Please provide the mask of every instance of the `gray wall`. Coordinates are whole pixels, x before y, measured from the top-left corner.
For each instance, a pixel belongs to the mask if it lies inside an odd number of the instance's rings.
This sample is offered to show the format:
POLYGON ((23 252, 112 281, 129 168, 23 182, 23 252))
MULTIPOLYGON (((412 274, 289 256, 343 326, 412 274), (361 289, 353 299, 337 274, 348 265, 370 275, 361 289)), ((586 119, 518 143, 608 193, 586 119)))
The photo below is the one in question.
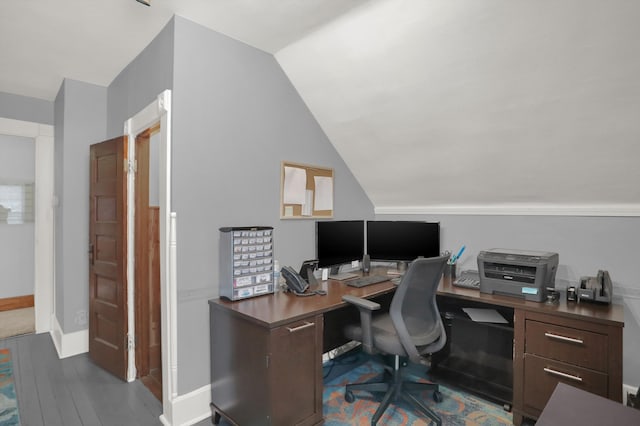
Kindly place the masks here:
POLYGON ((64 287, 62 284, 64 281, 64 264, 63 260, 64 246, 64 238, 63 229, 65 206, 59 202, 64 198, 65 193, 64 186, 63 171, 65 167, 63 147, 64 137, 65 109, 65 82, 64 80, 54 100, 54 114, 55 118, 54 129, 54 237, 54 286, 55 294, 53 295, 55 311, 57 316, 63 317, 64 307, 64 287))
MULTIPOLYGON (((0 299, 34 294, 34 223, 14 224, 10 225, 0 221, 0 271, 2 271, 2 285, 0 285, 0 299)), ((35 183, 35 141, 31 138, 4 135, 0 135, 0 183, 35 183)))
POLYGON ((54 125, 54 103, 50 101, 0 92, 0 117, 51 125, 54 125))
POLYGON ((173 20, 171 20, 156 37, 114 80, 108 87, 108 106, 107 129, 108 138, 118 137, 124 133, 124 122, 150 104, 162 91, 172 88, 173 68, 173 20))
POLYGON ((314 220, 279 220, 280 183, 280 164, 284 160, 335 168, 335 218, 340 219, 373 217, 373 206, 271 55, 177 17, 175 21, 175 53, 173 107, 173 157, 172 182, 173 210, 177 212, 178 265, 178 336, 179 394, 186 393, 209 383, 209 327, 207 299, 217 296, 218 280, 218 227, 226 226, 266 225, 274 227, 275 258, 285 265, 299 266, 303 260, 314 257, 314 220))
POLYGON ((89 236, 89 146, 106 139, 106 102, 107 88, 67 79, 66 78, 56 98, 55 137, 54 158, 56 163, 54 174, 56 181, 54 186, 58 203, 55 213, 56 217, 55 234, 55 268, 56 274, 55 295, 56 317, 64 332, 69 333, 87 328, 88 296, 88 280, 89 276, 87 255, 89 236))
POLYGON ((490 248, 508 248, 551 251, 559 253, 559 266, 556 278, 556 286, 562 288, 576 284, 581 276, 595 275, 599 269, 609 270, 614 286, 614 298, 625 305, 625 315, 623 373, 623 382, 636 387, 640 385, 640 342, 638 338, 640 329, 640 268, 639 263, 640 217, 582 217, 560 216, 474 216, 450 215, 416 216, 378 215, 378 219, 428 220, 441 222, 441 249, 456 252, 463 244, 467 247, 461 259, 460 269, 477 269, 476 257, 479 251, 490 248))

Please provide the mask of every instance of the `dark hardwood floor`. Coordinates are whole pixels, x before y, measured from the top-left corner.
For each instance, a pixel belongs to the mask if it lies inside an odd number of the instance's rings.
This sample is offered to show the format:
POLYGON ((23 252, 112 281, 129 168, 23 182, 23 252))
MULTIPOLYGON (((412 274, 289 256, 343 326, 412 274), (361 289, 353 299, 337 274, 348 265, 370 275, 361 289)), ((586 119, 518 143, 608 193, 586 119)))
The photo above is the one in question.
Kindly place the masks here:
POLYGON ((129 383, 121 381, 93 364, 86 353, 60 360, 49 334, 30 335, 0 339, 0 348, 10 348, 13 363, 14 377, 22 426, 48 426, 155 425, 161 425, 159 418, 162 412, 162 405, 140 381, 129 383))

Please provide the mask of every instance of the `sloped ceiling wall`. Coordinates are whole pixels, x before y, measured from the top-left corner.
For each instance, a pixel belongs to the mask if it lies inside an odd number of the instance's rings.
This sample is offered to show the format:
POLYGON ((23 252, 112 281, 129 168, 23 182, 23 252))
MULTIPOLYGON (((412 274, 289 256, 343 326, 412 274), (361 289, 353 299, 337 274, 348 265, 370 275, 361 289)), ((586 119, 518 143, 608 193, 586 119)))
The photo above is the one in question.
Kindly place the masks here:
POLYGON ((640 2, 584 0, 542 1, 408 1, 384 0, 370 2, 350 11, 297 42, 277 52, 275 56, 343 158, 359 180, 378 211, 480 211, 492 207, 552 211, 588 212, 600 209, 637 212, 640 194, 640 2))
POLYGON ((0 8, 0 39, 4 41, 0 63, 0 92, 53 100, 64 77, 105 87, 153 39, 174 13, 275 55, 308 106, 375 205, 377 212, 529 212, 619 214, 640 215, 640 140, 640 0, 618 0, 153 0, 150 8, 131 0, 103 2, 37 0, 26 2, 4 2, 0 8))

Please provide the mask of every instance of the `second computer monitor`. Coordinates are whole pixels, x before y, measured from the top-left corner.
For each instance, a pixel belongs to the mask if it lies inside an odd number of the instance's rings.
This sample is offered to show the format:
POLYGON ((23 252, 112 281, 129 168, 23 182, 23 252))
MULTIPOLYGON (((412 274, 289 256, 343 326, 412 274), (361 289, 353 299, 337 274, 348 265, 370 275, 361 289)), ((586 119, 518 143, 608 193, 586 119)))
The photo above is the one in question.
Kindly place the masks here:
POLYGON ((323 268, 332 267, 333 271, 337 272, 337 268, 341 265, 348 264, 356 260, 362 260, 364 253, 364 220, 348 220, 346 221, 320 221, 316 222, 316 254, 318 261, 318 267, 323 268))
POLYGON ((372 261, 386 261, 409 262, 419 257, 437 257, 440 253, 439 223, 435 222, 413 221, 367 221, 367 253, 372 261))

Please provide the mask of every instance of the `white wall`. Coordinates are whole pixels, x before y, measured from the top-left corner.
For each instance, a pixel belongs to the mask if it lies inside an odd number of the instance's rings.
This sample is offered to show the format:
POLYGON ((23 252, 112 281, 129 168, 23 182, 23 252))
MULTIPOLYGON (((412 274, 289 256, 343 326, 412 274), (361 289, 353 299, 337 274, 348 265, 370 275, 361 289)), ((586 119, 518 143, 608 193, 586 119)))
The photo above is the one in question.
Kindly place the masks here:
MULTIPOLYGON (((34 222, 29 223, 9 225, 5 223, 0 223, 0 270, 2 274, 0 289, 0 298, 6 298, 34 294, 34 222)), ((35 141, 31 138, 4 135, 0 135, 0 182, 17 183, 35 183, 35 141)))
POLYGON ((505 203, 545 210, 565 206, 576 210, 602 205, 630 204, 637 216, 640 206, 639 166, 640 100, 638 40, 640 36, 640 2, 625 0, 506 1, 502 0, 418 1, 376 0, 357 8, 277 53, 276 58, 375 206, 485 207, 500 215, 505 203))

